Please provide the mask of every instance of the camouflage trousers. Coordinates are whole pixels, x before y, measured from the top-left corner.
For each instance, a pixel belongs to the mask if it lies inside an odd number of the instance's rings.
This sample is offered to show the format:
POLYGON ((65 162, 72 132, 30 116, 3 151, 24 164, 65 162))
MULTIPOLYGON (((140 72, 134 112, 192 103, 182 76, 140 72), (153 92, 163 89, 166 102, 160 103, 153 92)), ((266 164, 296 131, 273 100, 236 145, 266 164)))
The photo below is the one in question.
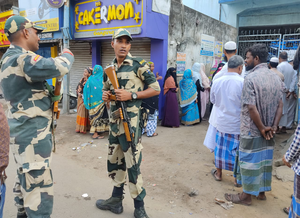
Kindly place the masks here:
POLYGON ((138 143, 136 146, 136 151, 135 155, 136 165, 134 161, 131 147, 127 143, 125 135, 123 134, 117 137, 115 137, 110 134, 109 138, 108 157, 107 165, 109 177, 112 179, 113 186, 120 187, 124 185, 126 181, 127 174, 128 172, 129 184, 129 189, 131 197, 136 200, 141 201, 143 200, 146 194, 146 190, 142 187, 143 183, 142 176, 140 170, 140 166, 142 159, 142 144, 138 143))
POLYGON ((26 213, 29 218, 49 218, 52 213, 53 207, 53 181, 52 172, 50 168, 46 169, 32 170, 25 172, 23 172, 21 166, 17 171, 16 181, 13 190, 15 197, 15 203, 18 209, 18 212, 20 215, 26 213))

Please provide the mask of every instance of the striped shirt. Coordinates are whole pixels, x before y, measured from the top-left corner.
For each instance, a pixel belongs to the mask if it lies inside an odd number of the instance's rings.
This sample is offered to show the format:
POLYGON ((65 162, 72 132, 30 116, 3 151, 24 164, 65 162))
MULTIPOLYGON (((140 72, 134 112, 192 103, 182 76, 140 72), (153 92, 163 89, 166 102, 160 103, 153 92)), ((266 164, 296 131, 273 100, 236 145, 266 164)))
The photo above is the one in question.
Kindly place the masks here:
POLYGON ((300 159, 299 154, 300 156, 300 124, 298 124, 297 130, 296 130, 294 139, 293 140, 293 141, 285 155, 285 157, 286 161, 292 164, 292 171, 293 169, 295 173, 300 176, 300 159))

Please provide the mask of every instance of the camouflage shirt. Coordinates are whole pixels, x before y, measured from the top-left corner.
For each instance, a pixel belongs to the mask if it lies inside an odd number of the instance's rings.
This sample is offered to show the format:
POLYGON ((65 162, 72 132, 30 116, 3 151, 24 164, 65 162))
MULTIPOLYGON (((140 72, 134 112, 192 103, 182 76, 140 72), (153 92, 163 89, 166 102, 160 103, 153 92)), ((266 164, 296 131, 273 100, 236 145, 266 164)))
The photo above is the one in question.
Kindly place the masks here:
MULTIPOLYGON (((118 60, 114 59, 112 64, 114 64, 117 75, 119 84, 121 89, 125 89, 129 92, 138 92, 144 90, 144 85, 146 85, 150 88, 152 88, 156 91, 160 91, 160 87, 153 73, 151 73, 149 66, 146 61, 140 58, 132 57, 129 53, 119 68, 118 69, 117 61, 118 60)), ((139 123, 140 109, 141 109, 142 99, 138 99, 136 100, 132 100, 126 101, 127 110, 128 114, 131 119, 131 124, 135 132, 135 130, 139 123)), ((119 135, 123 133, 122 125, 120 125, 120 121, 110 118, 110 124, 112 134, 115 136, 119 135)), ((104 82, 103 91, 113 90, 112 84, 105 73, 103 78, 104 82)), ((115 111, 117 108, 116 102, 112 101, 111 104, 111 111, 115 111)))
POLYGON ((62 56, 54 58, 44 58, 41 56, 15 45, 11 45, 7 51, 3 56, 0 63, 1 68, 0 77, 1 85, 5 99, 8 105, 7 117, 10 129, 10 142, 16 146, 12 148, 12 153, 20 155, 20 160, 17 162, 26 164, 25 168, 30 168, 39 169, 45 165, 45 159, 49 158, 52 149, 51 128, 52 117, 51 104, 51 99, 48 91, 45 86, 46 79, 61 77, 68 73, 75 58, 71 54, 67 53, 62 54, 62 56), (31 167, 27 164, 36 163, 36 165, 31 167))

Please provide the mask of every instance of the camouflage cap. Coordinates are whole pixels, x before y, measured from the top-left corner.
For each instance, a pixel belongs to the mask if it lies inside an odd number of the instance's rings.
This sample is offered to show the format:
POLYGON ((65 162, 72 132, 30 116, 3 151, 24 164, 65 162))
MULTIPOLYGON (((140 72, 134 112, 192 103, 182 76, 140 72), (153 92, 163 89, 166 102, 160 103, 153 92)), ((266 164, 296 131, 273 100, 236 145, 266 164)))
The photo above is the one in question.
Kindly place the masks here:
POLYGON ((129 31, 125 29, 121 28, 121 29, 116 30, 113 35, 112 38, 112 39, 116 39, 122 36, 127 36, 132 40, 133 40, 129 31))
POLYGON ((4 31, 7 37, 8 37, 12 34, 20 30, 25 29, 33 28, 39 31, 42 31, 47 28, 44 27, 35 25, 28 19, 24 17, 18 15, 14 15, 7 19, 5 24, 4 31))

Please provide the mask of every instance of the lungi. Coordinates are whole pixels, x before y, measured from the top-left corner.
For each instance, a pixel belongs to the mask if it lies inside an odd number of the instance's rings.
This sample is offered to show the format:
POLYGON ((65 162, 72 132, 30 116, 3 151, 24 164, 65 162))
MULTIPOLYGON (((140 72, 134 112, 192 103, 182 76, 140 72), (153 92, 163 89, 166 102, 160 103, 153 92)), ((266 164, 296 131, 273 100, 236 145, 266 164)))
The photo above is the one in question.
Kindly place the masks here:
POLYGON ((271 191, 272 171, 273 154, 275 142, 275 139, 267 140, 262 137, 256 137, 254 138, 250 137, 246 138, 240 137, 239 156, 239 165, 240 169, 242 186, 245 193, 253 195, 258 196, 260 192, 271 191))
POLYGON ((239 146, 239 135, 237 134, 231 134, 223 133, 219 131, 217 131, 216 137, 216 141, 217 147, 216 145, 214 153, 215 155, 215 164, 216 168, 232 171, 233 171, 234 167, 235 161, 236 152, 239 146))
POLYGON ((294 182, 294 193, 293 195, 291 204, 289 214, 289 218, 300 218, 300 176, 296 174, 295 173, 294 182))
POLYGON ((158 110, 155 110, 154 114, 150 114, 148 115, 148 119, 147 123, 146 130, 144 129, 143 128, 142 133, 143 135, 146 131, 147 132, 147 136, 149 137, 153 136, 153 135, 155 132, 157 128, 157 118, 159 114, 158 110))

